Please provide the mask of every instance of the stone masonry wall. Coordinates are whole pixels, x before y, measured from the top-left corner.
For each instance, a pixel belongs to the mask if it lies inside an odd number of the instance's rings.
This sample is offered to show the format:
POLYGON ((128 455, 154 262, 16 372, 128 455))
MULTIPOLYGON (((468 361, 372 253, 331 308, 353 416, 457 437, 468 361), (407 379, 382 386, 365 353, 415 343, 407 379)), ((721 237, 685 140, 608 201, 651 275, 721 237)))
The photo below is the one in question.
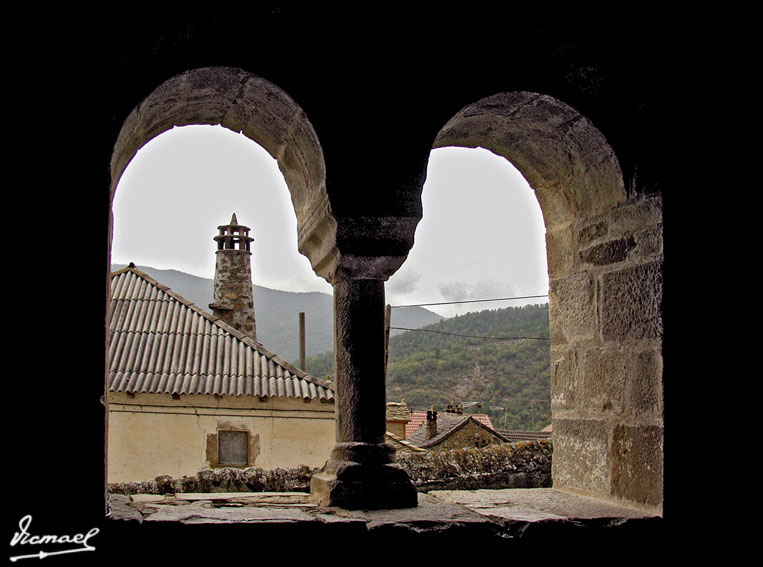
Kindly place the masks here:
POLYGON ((662 267, 663 253, 661 200, 658 196, 631 200, 595 216, 580 219, 547 233, 551 303, 551 385, 555 458, 553 471, 554 487, 575 489, 648 507, 661 507, 663 479, 662 316, 662 267))
POLYGON ((429 448, 430 451, 444 451, 468 447, 482 448, 491 444, 503 442, 491 432, 472 421, 471 421, 453 433, 436 445, 429 448))
POLYGON ((463 448, 444 451, 429 451, 425 453, 412 453, 398 454, 397 462, 406 470, 417 489, 424 492, 431 490, 469 490, 483 488, 499 489, 506 488, 542 488, 551 486, 552 443, 546 439, 540 441, 494 444, 479 448, 463 448))
POLYGON ((222 309, 213 309, 214 313, 234 328, 251 337, 256 339, 256 329, 251 270, 250 253, 245 251, 225 249, 216 251, 216 268, 214 282, 214 304, 222 309))
POLYGON ((108 485, 111 493, 118 494, 158 494, 191 493, 250 492, 309 492, 309 484, 313 470, 306 466, 301 466, 296 468, 264 470, 258 467, 201 469, 194 477, 185 476, 178 479, 167 476, 159 476, 150 481, 117 483, 108 485))
MULTIPOLYGON (((424 492, 439 489, 462 490, 482 488, 541 488, 551 486, 551 467, 552 445, 548 440, 491 445, 486 447, 419 453, 397 453, 397 461, 407 472, 417 490, 424 492)), ((194 477, 185 477, 174 479, 168 476, 161 476, 151 481, 111 484, 108 489, 115 494, 162 494, 187 493, 254 492, 310 492, 310 477, 316 471, 304 466, 299 468, 265 470, 255 467, 239 469, 235 468, 203 469, 194 477)))

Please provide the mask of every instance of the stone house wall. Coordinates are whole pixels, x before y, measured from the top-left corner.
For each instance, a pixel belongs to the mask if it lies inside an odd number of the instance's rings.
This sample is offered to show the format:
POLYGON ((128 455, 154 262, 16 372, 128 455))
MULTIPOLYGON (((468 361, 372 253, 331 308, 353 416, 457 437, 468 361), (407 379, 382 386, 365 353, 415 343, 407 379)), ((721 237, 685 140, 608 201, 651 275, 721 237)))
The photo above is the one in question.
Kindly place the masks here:
POLYGON ((470 447, 479 448, 485 447, 492 444, 503 443, 503 440, 497 437, 489 431, 472 421, 468 421, 465 425, 455 431, 436 445, 426 448, 431 451, 445 451, 470 447))
POLYGON ((148 481, 162 474, 177 478, 194 475, 201 469, 215 466, 219 431, 246 431, 248 436, 247 466, 265 469, 321 466, 327 459, 335 440, 334 404, 316 400, 304 401, 300 399, 272 398, 262 401, 255 397, 232 396, 220 397, 209 395, 181 396, 179 400, 163 394, 129 394, 109 392, 110 409, 108 482, 148 481))

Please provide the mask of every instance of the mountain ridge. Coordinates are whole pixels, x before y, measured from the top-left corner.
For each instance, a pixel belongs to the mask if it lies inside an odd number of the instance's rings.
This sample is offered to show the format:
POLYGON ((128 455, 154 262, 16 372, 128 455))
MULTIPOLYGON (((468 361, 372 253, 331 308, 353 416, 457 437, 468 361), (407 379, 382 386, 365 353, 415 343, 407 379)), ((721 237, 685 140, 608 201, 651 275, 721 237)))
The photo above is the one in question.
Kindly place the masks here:
MULTIPOLYGON (((478 311, 452 317, 414 331, 409 331, 390 338, 386 382, 387 401, 405 400, 409 408, 419 410, 434 408, 443 412, 450 403, 471 403, 466 413, 487 413, 497 427, 507 429, 536 430, 550 424, 550 356, 549 311, 547 303, 478 311)), ((306 370, 313 375, 323 377, 334 374, 334 359, 332 351, 307 358, 306 370)))
MULTIPOLYGON (((333 299, 331 295, 321 292, 292 292, 268 288, 253 283, 253 289, 257 340, 272 352, 290 362, 299 361, 299 313, 304 311, 306 324, 306 356, 311 356, 333 350, 333 299)), ((135 267, 190 301, 203 310, 210 313, 209 305, 213 298, 213 279, 193 275, 174 269, 162 269, 136 265, 135 267)), ((423 308, 412 308, 395 319, 395 324, 406 327, 417 328, 440 321, 443 317, 423 308)), ((110 268, 114 271, 127 267, 127 264, 112 264, 110 268)), ((392 331, 393 336, 403 331, 392 331)))

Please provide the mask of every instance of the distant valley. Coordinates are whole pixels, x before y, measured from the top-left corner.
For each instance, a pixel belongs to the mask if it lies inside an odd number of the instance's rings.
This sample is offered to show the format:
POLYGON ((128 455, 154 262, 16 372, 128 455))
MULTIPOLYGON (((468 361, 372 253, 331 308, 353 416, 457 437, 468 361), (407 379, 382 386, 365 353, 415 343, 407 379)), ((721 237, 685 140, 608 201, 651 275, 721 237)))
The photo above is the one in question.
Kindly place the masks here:
MULTIPOLYGON (((405 400, 410 409, 423 410, 433 408, 442 412, 450 402, 470 404, 465 413, 487 413, 498 428, 536 431, 551 422, 550 397, 550 369, 549 312, 547 303, 473 312, 440 321, 429 326, 395 336, 390 339, 386 386, 387 401, 405 400)), ((306 370, 313 375, 323 377, 335 373, 333 352, 328 352, 307 358, 306 370)), ((393 325, 397 313, 405 310, 393 310, 393 325)))

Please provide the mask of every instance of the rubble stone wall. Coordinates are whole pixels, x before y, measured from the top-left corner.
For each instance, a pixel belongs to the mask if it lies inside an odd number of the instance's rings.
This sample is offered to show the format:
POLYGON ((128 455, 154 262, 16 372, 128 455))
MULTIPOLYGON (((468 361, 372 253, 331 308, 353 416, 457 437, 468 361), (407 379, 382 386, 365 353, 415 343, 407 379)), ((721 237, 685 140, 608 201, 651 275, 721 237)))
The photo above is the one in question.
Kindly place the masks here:
MULTIPOLYGON (((419 491, 438 490, 462 490, 482 488, 542 488, 551 486, 551 467, 552 445, 547 439, 538 441, 491 445, 483 448, 467 448, 421 453, 397 453, 397 461, 408 473, 411 480, 419 491)), ((248 492, 310 492, 310 477, 318 470, 303 466, 298 468, 265 470, 257 467, 203 469, 194 477, 185 476, 179 479, 161 475, 152 481, 109 484, 109 491, 115 494, 158 494, 191 493, 248 492)))
POLYGON ((508 444, 494 444, 479 448, 463 448, 444 451, 429 451, 425 453, 399 453, 397 460, 406 470, 417 489, 423 492, 430 490, 466 490, 484 488, 500 489, 505 488, 542 488, 551 487, 552 444, 548 439, 529 442, 519 442, 508 444))

